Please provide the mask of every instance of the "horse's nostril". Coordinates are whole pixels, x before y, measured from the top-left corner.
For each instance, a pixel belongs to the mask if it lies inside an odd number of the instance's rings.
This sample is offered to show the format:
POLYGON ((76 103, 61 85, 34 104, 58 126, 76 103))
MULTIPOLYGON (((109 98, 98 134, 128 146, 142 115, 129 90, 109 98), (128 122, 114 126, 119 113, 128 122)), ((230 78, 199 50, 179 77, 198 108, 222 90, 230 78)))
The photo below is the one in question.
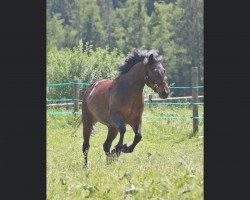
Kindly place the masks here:
POLYGON ((161 94, 165 96, 169 94, 164 91, 162 91, 161 94))
POLYGON ((170 94, 164 91, 163 91, 159 93, 159 96, 162 98, 167 98, 168 96, 170 94))

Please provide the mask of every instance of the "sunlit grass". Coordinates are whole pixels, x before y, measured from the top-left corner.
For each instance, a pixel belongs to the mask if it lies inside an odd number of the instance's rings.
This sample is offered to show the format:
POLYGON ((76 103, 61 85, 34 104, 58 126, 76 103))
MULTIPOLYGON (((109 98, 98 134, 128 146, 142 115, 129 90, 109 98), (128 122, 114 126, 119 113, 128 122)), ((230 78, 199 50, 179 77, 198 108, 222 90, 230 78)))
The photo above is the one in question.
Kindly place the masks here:
MULTIPOLYGON (((136 147, 133 153, 129 154, 123 154, 116 160, 107 166, 106 159, 102 146, 107 136, 107 127, 99 123, 95 124, 96 131, 90 139, 89 164, 88 169, 83 169, 82 142, 82 124, 78 128, 79 120, 79 116, 69 115, 47 115, 47 199, 83 199, 87 198, 92 199, 203 199, 203 119, 200 120, 199 131, 195 136, 192 136, 192 118, 191 120, 192 112, 191 107, 151 106, 145 105, 144 116, 161 115, 186 116, 186 118, 166 119, 143 118, 142 127, 142 133, 143 137, 140 143, 136 147)), ((127 126, 124 142, 129 144, 133 141, 134 134, 129 126, 127 126)), ((199 113, 203 116, 203 107, 199 107, 199 113)), ((113 142, 112 147, 118 142, 118 136, 113 142)))

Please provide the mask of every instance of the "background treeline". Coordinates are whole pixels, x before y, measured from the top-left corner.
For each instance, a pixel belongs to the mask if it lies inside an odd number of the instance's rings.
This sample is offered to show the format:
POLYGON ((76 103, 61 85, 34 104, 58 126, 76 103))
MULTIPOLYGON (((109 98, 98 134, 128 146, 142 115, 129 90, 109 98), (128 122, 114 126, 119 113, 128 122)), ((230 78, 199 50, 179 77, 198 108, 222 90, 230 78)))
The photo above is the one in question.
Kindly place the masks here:
MULTIPOLYGON (((168 82, 180 86, 191 86, 191 67, 199 67, 199 85, 203 85, 203 0, 70 0, 47 0, 47 82, 52 83, 65 82, 74 80, 78 80, 82 82, 89 82, 101 78, 114 78, 117 74, 116 67, 134 48, 157 49, 165 56, 164 64, 167 70, 168 82)), ((67 97, 71 96, 70 90, 63 88, 59 89, 48 87, 48 97, 52 98, 67 97)), ((190 95, 190 90, 175 90, 173 96, 190 95)))

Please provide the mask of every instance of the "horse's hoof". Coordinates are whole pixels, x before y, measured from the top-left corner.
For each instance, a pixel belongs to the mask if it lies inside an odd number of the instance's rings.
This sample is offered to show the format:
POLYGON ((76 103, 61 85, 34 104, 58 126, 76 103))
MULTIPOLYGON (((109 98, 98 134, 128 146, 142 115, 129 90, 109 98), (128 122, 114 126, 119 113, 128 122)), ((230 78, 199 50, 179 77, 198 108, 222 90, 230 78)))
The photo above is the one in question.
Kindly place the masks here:
POLYGON ((118 157, 120 156, 121 152, 121 150, 120 150, 118 151, 117 151, 115 155, 118 157))
POLYGON ((120 155, 121 151, 117 151, 116 149, 113 149, 110 154, 110 157, 111 155, 114 159, 114 157, 118 157, 120 155))
POLYGON ((111 153, 114 152, 112 153, 116 154, 117 157, 119 157, 123 149, 123 146, 115 146, 115 149, 112 150, 111 153))
POLYGON ((112 157, 115 153, 116 155, 116 149, 113 149, 111 152, 112 157))
POLYGON ((126 144, 124 144, 122 150, 122 152, 127 153, 131 153, 132 151, 131 152, 130 146, 129 146, 126 144))

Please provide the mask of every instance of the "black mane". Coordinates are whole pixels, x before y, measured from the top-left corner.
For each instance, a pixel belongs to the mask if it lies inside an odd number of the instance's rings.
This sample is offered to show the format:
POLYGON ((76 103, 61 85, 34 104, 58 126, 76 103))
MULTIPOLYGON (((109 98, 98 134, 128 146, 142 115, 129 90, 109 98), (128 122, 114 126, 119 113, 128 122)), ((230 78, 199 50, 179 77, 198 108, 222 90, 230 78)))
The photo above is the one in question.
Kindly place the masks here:
POLYGON ((160 62, 162 61, 162 57, 159 55, 157 50, 135 50, 133 54, 134 55, 130 55, 118 66, 119 76, 120 76, 127 73, 133 66, 139 62, 144 60, 144 58, 148 58, 151 54, 153 54, 153 58, 156 62, 160 62))

